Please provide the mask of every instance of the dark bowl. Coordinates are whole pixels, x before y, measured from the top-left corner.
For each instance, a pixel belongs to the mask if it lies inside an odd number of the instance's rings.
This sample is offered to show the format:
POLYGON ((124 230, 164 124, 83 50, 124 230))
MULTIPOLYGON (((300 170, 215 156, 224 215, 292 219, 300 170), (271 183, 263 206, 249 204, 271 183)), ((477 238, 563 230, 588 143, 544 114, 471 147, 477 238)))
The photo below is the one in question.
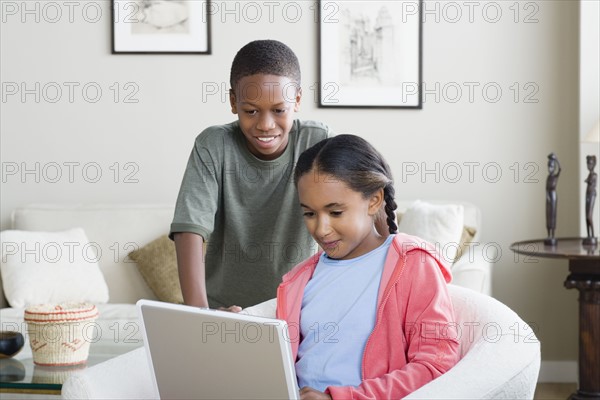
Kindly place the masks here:
POLYGON ((24 345, 24 338, 22 334, 18 332, 12 331, 0 331, 0 358, 9 358, 15 355, 21 350, 24 345))

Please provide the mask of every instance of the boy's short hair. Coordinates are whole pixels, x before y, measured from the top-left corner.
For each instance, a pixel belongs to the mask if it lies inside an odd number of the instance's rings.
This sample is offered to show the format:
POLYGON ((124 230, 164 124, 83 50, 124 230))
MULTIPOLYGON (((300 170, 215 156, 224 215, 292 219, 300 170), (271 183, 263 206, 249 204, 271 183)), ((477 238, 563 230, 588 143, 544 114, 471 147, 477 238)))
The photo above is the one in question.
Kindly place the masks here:
POLYGON ((299 62, 295 54, 287 45, 275 40, 256 40, 247 44, 239 50, 233 60, 230 75, 230 85, 234 91, 238 81, 247 76, 258 74, 274 75, 287 77, 300 86, 301 76, 299 62))

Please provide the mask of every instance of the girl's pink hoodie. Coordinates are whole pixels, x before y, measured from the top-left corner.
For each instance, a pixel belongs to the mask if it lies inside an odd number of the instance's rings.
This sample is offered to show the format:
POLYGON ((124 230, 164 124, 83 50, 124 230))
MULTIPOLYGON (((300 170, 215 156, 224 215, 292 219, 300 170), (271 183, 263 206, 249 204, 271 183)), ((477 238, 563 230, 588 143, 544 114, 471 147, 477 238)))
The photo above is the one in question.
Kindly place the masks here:
MULTIPOLYGON (((366 343, 362 361, 362 382, 358 387, 346 386, 329 386, 326 391, 335 399, 383 399, 402 398, 444 373, 459 361, 459 343, 452 305, 446 285, 452 279, 449 269, 436 255, 432 246, 419 238, 403 234, 397 234, 390 247, 385 262, 378 295, 376 323, 366 343)), ((277 291, 277 318, 286 320, 291 331, 299 332, 300 312, 304 288, 312 276, 319 258, 320 253, 302 262, 285 275, 277 291)), ((289 335, 298 339, 291 342, 293 357, 297 357, 300 335, 289 335)))

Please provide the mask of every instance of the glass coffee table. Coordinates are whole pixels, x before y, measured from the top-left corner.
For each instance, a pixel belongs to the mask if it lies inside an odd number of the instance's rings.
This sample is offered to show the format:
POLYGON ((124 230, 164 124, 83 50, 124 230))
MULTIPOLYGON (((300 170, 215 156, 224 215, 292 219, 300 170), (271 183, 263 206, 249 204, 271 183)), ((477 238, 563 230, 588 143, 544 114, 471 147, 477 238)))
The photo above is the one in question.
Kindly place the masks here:
POLYGON ((14 393, 33 394, 60 395, 63 383, 73 373, 103 362, 138 348, 144 344, 137 340, 131 343, 98 342, 90 344, 90 351, 87 363, 74 366, 62 367, 55 367, 39 366, 34 364, 29 343, 26 342, 24 348, 13 358, 0 358, 0 393, 14 393))

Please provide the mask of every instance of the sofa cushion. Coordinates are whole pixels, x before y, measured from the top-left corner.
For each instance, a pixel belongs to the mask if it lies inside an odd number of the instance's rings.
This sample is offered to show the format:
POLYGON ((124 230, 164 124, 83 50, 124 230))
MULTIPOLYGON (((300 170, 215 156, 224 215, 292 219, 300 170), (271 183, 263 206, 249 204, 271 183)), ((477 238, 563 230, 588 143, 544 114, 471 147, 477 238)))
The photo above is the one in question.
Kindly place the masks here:
POLYGON ((138 268, 142 276, 159 300, 166 302, 177 303, 183 303, 183 297, 179 281, 175 247, 174 242, 165 234, 141 248, 129 253, 129 258, 136 262, 138 268))
MULTIPOLYGON (((461 238, 459 244, 456 257, 455 256, 454 263, 455 263, 461 258, 464 253, 468 251, 468 248, 474 240, 474 238, 477 233, 477 229, 473 227, 465 225, 462 230, 461 238)), ((402 219, 404 212, 396 212, 398 225, 402 219)))
POLYGON ((82 227, 90 241, 98 244, 103 254, 99 258, 100 268, 108 285, 111 303, 134 303, 141 298, 156 299, 152 291, 144 281, 134 262, 127 257, 128 253, 147 244, 165 232, 172 221, 174 207, 148 204, 114 204, 62 205, 40 204, 16 208, 12 214, 12 229, 32 231, 54 231, 82 227))
POLYGON ((109 298, 108 288, 98 264, 98 257, 94 242, 89 241, 83 229, 76 228, 63 231, 53 232, 8 230, 0 232, 0 241, 2 245, 0 267, 4 292, 8 302, 13 307, 24 307, 28 305, 44 303, 59 303, 73 301, 85 301, 93 303, 107 303, 109 298))
POLYGON ((440 251, 441 256, 450 264, 454 262, 457 257, 458 251, 463 233, 464 219, 464 209, 462 205, 458 204, 433 204, 417 200, 404 213, 398 225, 398 231, 419 237, 435 245, 440 251))

